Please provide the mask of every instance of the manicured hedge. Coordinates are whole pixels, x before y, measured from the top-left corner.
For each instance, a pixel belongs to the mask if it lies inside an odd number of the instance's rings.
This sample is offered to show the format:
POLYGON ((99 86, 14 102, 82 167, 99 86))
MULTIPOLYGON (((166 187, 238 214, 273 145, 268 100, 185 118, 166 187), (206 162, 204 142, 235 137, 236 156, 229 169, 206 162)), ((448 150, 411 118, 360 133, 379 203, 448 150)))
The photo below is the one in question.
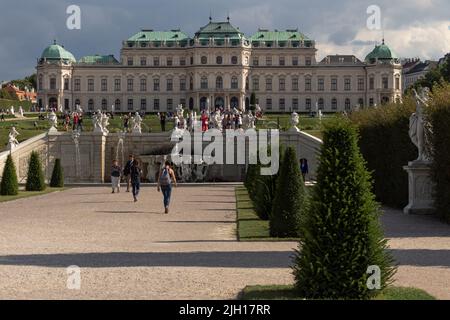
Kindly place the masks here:
POLYGON ((20 107, 21 105, 24 111, 29 111, 32 105, 33 104, 29 101, 22 101, 14 100, 0 99, 0 109, 5 109, 9 110, 11 106, 14 106, 15 110, 15 112, 18 112, 19 105, 20 107))
POLYGON ((0 193, 1 195, 6 196, 17 195, 19 190, 18 182, 18 178, 17 178, 15 165, 11 155, 8 155, 3 172, 0 187, 0 193))
POLYGON ((412 113, 415 112, 415 102, 411 97, 406 96, 401 104, 390 104, 376 108, 372 108, 353 113, 350 118, 359 128, 360 139, 359 144, 362 154, 367 163, 367 167, 372 173, 374 180, 374 192, 378 201, 386 205, 398 208, 404 208, 408 203, 408 176, 403 167, 407 165, 410 161, 417 159, 417 149, 410 140, 409 133, 409 119, 412 113))
POLYGON ((42 191, 46 189, 45 179, 41 163, 39 156, 37 152, 33 151, 30 156, 29 165, 26 184, 26 191, 42 191))
POLYGON ((435 205, 437 212, 446 222, 450 223, 450 84, 442 84, 434 87, 430 107, 427 111, 427 117, 431 123, 433 133, 430 137, 432 158, 433 159, 432 166, 433 178, 435 185, 434 193, 435 205))

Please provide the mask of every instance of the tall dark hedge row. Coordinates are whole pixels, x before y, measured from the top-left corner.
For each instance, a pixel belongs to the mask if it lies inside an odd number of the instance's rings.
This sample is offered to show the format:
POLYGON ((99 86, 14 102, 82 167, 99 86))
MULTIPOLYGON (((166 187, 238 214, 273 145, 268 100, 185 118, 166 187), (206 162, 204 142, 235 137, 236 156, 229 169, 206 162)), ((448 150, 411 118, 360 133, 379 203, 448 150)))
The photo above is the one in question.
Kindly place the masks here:
POLYGON ((409 119, 412 113, 415 112, 415 103, 411 97, 404 97, 403 103, 381 106, 353 113, 350 117, 353 122, 358 126, 360 135, 359 146, 362 154, 367 163, 368 170, 373 173, 374 185, 374 192, 378 200, 385 205, 398 208, 404 208, 408 203, 408 176, 403 167, 417 158, 417 149, 410 140, 409 133, 409 119))
POLYGON ((50 183, 50 187, 57 188, 63 188, 64 186, 64 177, 63 170, 60 159, 56 159, 55 162, 50 183))
POLYGON ((427 117, 431 122, 433 134, 431 135, 432 153, 432 173, 435 186, 434 191, 435 207, 438 214, 448 223, 450 223, 450 84, 442 84, 434 87, 433 93, 429 110, 427 110, 427 117))

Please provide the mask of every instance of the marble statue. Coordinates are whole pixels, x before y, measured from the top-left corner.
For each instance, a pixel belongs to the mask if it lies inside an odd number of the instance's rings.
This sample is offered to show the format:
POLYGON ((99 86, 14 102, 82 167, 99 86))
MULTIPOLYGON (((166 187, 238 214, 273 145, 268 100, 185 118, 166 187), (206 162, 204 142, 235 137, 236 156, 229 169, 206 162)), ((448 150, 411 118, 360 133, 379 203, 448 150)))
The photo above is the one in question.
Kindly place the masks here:
POLYGON ((300 129, 298 128, 299 120, 299 115, 294 111, 291 115, 291 121, 290 119, 291 126, 290 131, 300 132, 300 129))
POLYGON ((243 129, 246 130, 251 129, 255 129, 255 116, 253 115, 251 110, 249 110, 247 114, 244 115, 243 122, 243 129))
POLYGON ((107 128, 109 125, 109 116, 105 113, 103 114, 102 115, 102 125, 103 133, 108 134, 109 132, 108 128, 107 128))
POLYGON ((19 106, 19 113, 20 117, 22 117, 23 119, 24 115, 24 111, 22 107, 23 106, 19 106))
POLYGON ((413 143, 418 149, 418 157, 416 161, 426 162, 430 160, 427 142, 426 133, 426 128, 428 125, 424 117, 424 109, 428 107, 429 95, 429 89, 425 88, 418 94, 416 90, 413 90, 416 102, 416 112, 411 115, 409 123, 409 135, 413 143))
POLYGON ((185 130, 187 127, 186 121, 184 117, 184 114, 183 105, 181 104, 177 106, 176 111, 176 118, 178 118, 178 122, 175 122, 178 129, 185 130))
POLYGON ((133 117, 132 116, 132 120, 133 126, 132 133, 141 134, 142 132, 142 124, 143 120, 139 113, 137 111, 133 117))
POLYGON ((15 115, 15 111, 14 106, 11 106, 10 109, 10 113, 11 115, 15 115))
POLYGON ((97 110, 96 114, 95 112, 92 118, 94 129, 93 131, 96 133, 104 133, 103 128, 103 116, 101 111, 99 110, 97 110))
POLYGON ((50 126, 51 126, 50 130, 55 131, 53 130, 57 130, 57 116, 53 110, 49 115, 48 120, 49 118, 50 126))
POLYGON ((12 151, 19 143, 17 139, 17 136, 20 135, 16 129, 14 128, 16 127, 11 127, 8 137, 8 141, 7 150, 11 150, 12 151))

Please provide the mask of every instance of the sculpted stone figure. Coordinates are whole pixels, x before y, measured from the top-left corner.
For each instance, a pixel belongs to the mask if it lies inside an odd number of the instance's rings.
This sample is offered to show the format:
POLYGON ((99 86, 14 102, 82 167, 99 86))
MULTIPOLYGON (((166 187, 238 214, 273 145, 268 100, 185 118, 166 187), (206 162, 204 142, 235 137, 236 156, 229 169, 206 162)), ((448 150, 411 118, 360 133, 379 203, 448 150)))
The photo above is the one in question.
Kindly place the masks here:
POLYGON ((99 110, 93 115, 92 122, 93 120, 94 132, 97 133, 103 133, 103 116, 101 111, 99 110))
POLYGON ((109 116, 105 113, 106 114, 102 114, 102 129, 105 134, 108 134, 109 132, 110 131, 106 128, 109 126, 109 116))
POLYGON ((428 125, 424 117, 424 108, 428 107, 429 94, 429 90, 430 89, 426 88, 421 91, 420 96, 415 89, 413 91, 416 101, 416 112, 412 114, 410 118, 409 129, 409 135, 413 143, 418 149, 418 157, 416 161, 430 161, 429 152, 427 144, 426 129, 428 125))
POLYGON ((17 136, 20 135, 16 129, 14 128, 16 127, 11 127, 8 137, 8 143, 7 150, 13 150, 19 143, 17 139, 17 136))
POLYGON ((49 115, 49 123, 50 121, 51 129, 49 130, 56 130, 57 128, 57 116, 53 110, 49 115))
POLYGON ((138 112, 136 112, 134 116, 133 118, 132 116, 133 127, 132 132, 135 133, 141 134, 142 132, 142 121, 143 121, 141 116, 140 116, 138 112))
POLYGON ((295 112, 294 111, 291 115, 291 129, 289 130, 293 131, 300 132, 300 129, 297 127, 299 123, 299 115, 295 112))

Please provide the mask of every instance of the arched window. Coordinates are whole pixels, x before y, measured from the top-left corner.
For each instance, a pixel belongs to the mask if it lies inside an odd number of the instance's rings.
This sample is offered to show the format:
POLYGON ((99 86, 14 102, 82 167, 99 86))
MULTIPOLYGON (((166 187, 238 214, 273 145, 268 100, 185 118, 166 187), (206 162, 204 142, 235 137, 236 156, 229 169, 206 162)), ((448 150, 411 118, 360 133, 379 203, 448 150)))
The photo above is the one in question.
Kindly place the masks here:
POLYGON ((349 111, 351 108, 351 102, 349 98, 348 97, 345 101, 345 110, 349 111))
POLYGON ((116 99, 115 101, 114 108, 116 110, 121 110, 121 101, 120 99, 116 99))
POLYGON ((208 78, 206 76, 202 76, 204 77, 201 77, 201 89, 208 89, 208 78))
POLYGON ((190 90, 193 90, 194 84, 193 83, 193 79, 194 78, 190 77, 190 81, 189 86, 190 90))
POLYGON ((207 107, 207 98, 205 97, 201 97, 200 102, 200 110, 205 110, 207 107))
POLYGON ((230 101, 230 104, 231 108, 237 108, 238 110, 239 106, 239 99, 236 97, 232 97, 230 101))
POLYGON ((364 105, 364 99, 362 98, 361 97, 358 101, 358 103, 359 107, 363 107, 364 105))
POLYGON ((80 99, 76 99, 75 102, 75 107, 80 106, 81 106, 81 102, 80 99))
POLYGON ((89 99, 88 102, 88 109, 89 111, 93 111, 94 109, 94 101, 93 99, 89 99))
POLYGON ((223 78, 220 76, 219 75, 216 79, 216 88, 219 89, 223 89, 223 78))
POLYGON ((38 90, 42 90, 44 89, 43 86, 43 76, 41 75, 39 75, 38 86, 38 90))
POLYGON ((207 60, 208 60, 206 56, 202 56, 201 59, 201 64, 207 64, 207 60))
POLYGON ((217 56, 216 59, 216 63, 219 64, 219 65, 223 63, 223 59, 222 56, 217 56))
POLYGON ((332 110, 337 110, 337 100, 338 99, 334 98, 332 100, 332 110))
POLYGON ((238 64, 238 57, 236 56, 232 56, 231 61, 231 63, 235 65, 238 64))
POLYGON ((238 78, 235 76, 233 76, 231 80, 231 89, 238 89, 238 78))
POLYGON ((324 108, 324 100, 323 98, 319 98, 318 103, 318 108, 321 110, 325 109, 324 108))
POLYGON ((104 111, 108 110, 107 109, 107 101, 106 99, 102 99, 101 105, 101 109, 104 111))

